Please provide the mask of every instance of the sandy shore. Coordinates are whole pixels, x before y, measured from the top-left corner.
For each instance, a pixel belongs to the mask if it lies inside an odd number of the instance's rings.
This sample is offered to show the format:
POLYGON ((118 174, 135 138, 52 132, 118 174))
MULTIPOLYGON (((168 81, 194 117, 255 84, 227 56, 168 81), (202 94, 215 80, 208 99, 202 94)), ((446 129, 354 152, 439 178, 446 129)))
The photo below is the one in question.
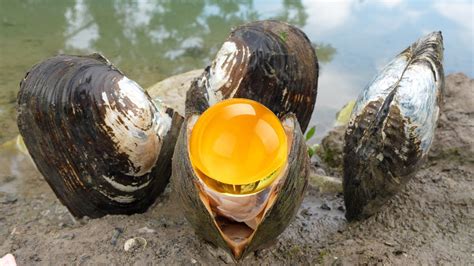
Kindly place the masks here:
MULTIPOLYGON (((402 193, 390 201, 380 213, 362 222, 346 223, 341 195, 330 193, 320 193, 318 187, 310 187, 297 217, 274 244, 245 258, 243 265, 291 264, 345 264, 364 263, 403 264, 468 264, 474 261, 472 242, 474 238, 474 182, 474 106, 473 101, 474 81, 461 73, 447 76, 445 104, 428 161, 402 193)), ((65 207, 60 204, 49 187, 35 170, 28 158, 13 151, 2 151, 0 163, 8 172, 0 175, 0 256, 12 252, 20 265, 41 264, 147 264, 217 264, 232 263, 230 256, 199 239, 181 214, 169 188, 146 213, 129 216, 110 216, 93 220, 76 220, 71 217, 65 207), (124 251, 124 242, 131 237, 143 237, 147 242, 146 247, 132 252, 124 251)), ((335 151, 341 143, 336 140, 331 142, 335 151)), ((337 175, 338 170, 324 169, 337 175)))

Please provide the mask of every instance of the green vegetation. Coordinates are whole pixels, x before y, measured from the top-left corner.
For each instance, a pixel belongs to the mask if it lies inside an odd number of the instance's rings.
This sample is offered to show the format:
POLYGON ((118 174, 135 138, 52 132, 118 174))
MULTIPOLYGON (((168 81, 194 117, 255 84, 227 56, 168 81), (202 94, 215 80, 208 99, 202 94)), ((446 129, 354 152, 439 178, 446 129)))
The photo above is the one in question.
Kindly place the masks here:
POLYGON ((313 46, 316 52, 317 58, 318 56, 318 61, 322 63, 327 63, 331 61, 336 53, 336 48, 335 48, 330 44, 323 43, 319 43, 317 44, 313 43, 313 46))
MULTIPOLYGON (((308 154, 310 158, 314 155, 315 155, 317 151, 320 147, 320 145, 319 144, 316 144, 312 145, 308 145, 308 154)), ((305 138, 306 142, 307 142, 315 136, 316 128, 317 127, 313 126, 306 132, 305 138)))
POLYGON ((288 35, 288 33, 283 31, 282 30, 279 34, 279 35, 283 42, 286 42, 288 35))
POLYGON ((328 254, 329 256, 329 252, 325 249, 322 249, 319 253, 319 255, 316 261, 317 264, 323 264, 324 260, 324 259, 328 254))

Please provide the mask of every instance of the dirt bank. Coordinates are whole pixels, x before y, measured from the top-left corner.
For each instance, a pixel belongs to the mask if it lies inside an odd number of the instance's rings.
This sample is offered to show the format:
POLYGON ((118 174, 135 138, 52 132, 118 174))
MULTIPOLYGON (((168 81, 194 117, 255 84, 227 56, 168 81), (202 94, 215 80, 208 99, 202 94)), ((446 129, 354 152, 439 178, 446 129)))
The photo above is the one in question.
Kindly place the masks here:
MULTIPOLYGON (((473 184, 474 168, 474 106, 473 102, 474 81, 461 74, 447 76, 446 101, 429 159, 425 166, 408 185, 404 192, 395 197, 380 213, 364 221, 348 224, 345 219, 340 195, 320 193, 317 187, 311 187, 296 218, 275 244, 246 258, 242 264, 308 264, 340 262, 344 264, 363 263, 406 264, 468 264, 474 262, 472 246, 474 217, 474 188, 473 184)), ((55 197, 48 185, 43 181, 25 156, 5 149, 0 158, 1 171, 0 176, 0 256, 13 252, 19 264, 55 264, 59 263, 90 264, 104 263, 124 264, 152 262, 159 264, 216 264, 231 263, 230 257, 223 252, 201 241, 193 232, 180 212, 170 191, 166 191, 146 213, 129 216, 110 216, 99 219, 75 221, 55 197), (147 247, 126 253, 123 247, 126 240, 137 235, 147 240, 147 247)), ((340 141, 331 141, 332 145, 341 145, 340 141)))

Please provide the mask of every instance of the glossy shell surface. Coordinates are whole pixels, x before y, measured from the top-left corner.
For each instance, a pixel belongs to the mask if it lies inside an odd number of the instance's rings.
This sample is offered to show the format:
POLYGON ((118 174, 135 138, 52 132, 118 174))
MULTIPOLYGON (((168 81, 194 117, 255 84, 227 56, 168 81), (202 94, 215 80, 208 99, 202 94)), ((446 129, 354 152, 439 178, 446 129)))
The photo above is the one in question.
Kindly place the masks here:
POLYGON ((189 156, 185 156, 188 151, 188 136, 187 123, 190 121, 185 121, 177 142, 176 148, 173 159, 173 175, 171 183, 174 192, 180 201, 186 218, 193 227, 198 235, 204 239, 218 246, 233 255, 236 260, 242 259, 247 255, 275 239, 285 230, 296 214, 303 199, 308 183, 309 160, 305 141, 295 116, 291 114, 281 118, 286 123, 291 123, 294 128, 291 147, 288 157, 288 166, 283 175, 283 182, 278 189, 277 196, 269 210, 267 210, 265 215, 256 230, 249 244, 238 254, 234 254, 233 252, 222 236, 214 220, 200 197, 200 191, 196 184, 199 183, 199 178, 194 171, 189 156))
POLYGON ((87 56, 75 56, 61 55, 46 60, 34 66, 21 82, 18 98, 18 125, 27 147, 37 167, 63 204, 76 216, 99 217, 108 214, 128 214, 145 211, 167 184, 171 173, 171 157, 182 118, 172 110, 155 104, 139 85, 125 76, 99 54, 87 56))
MULTIPOLYGON (((251 252, 267 244, 278 237, 293 219, 302 201, 308 182, 309 160, 302 130, 306 129, 316 100, 318 72, 318 65, 314 49, 304 33, 287 23, 275 21, 257 21, 235 28, 225 42, 210 67, 206 69, 202 76, 193 82, 186 98, 186 117, 176 147, 173 159, 172 189, 181 203, 186 218, 201 237, 231 253, 237 261, 251 252), (216 218, 204 204, 207 200, 202 196, 199 177, 195 173, 189 158, 189 136, 192 124, 205 110, 214 104, 229 98, 247 98, 261 103, 277 115, 284 124, 290 125, 292 131, 287 141, 292 144, 288 151, 287 164, 274 188, 272 196, 259 224, 255 226, 248 243, 236 249, 231 248, 216 223, 216 218)), ((241 216, 233 212, 233 217, 241 216)))
POLYGON ((359 219, 372 215, 390 198, 398 192, 414 174, 425 158, 430 148, 437 123, 444 86, 444 76, 442 64, 443 54, 443 42, 441 32, 433 32, 415 42, 401 53, 387 65, 361 93, 355 105, 345 137, 344 160, 344 197, 348 219, 359 219))
POLYGON ((307 129, 316 100, 319 68, 317 58, 311 43, 302 31, 293 26, 283 22, 268 20, 254 22, 240 26, 233 30, 218 52, 211 66, 207 68, 203 75, 194 85, 203 88, 206 94, 206 102, 211 105, 228 98, 245 98, 257 101, 265 105, 279 117, 291 112, 295 114, 303 132, 307 129))

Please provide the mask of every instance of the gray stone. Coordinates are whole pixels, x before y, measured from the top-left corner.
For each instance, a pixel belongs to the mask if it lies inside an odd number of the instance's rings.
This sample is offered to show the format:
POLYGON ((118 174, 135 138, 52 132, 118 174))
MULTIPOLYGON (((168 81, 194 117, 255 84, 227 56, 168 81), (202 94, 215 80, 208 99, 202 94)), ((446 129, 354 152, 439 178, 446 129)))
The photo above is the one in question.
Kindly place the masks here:
POLYGON ((179 114, 184 115, 185 110, 184 105, 186 97, 186 93, 190 86, 192 81, 203 73, 203 70, 199 69, 198 70, 194 70, 167 78, 151 86, 147 90, 152 99, 159 99, 165 105, 176 110, 179 114))
POLYGON ((341 193, 342 191, 342 183, 341 179, 334 177, 322 175, 319 175, 313 171, 310 171, 309 180, 309 184, 314 187, 319 189, 320 192, 325 193, 341 193))

